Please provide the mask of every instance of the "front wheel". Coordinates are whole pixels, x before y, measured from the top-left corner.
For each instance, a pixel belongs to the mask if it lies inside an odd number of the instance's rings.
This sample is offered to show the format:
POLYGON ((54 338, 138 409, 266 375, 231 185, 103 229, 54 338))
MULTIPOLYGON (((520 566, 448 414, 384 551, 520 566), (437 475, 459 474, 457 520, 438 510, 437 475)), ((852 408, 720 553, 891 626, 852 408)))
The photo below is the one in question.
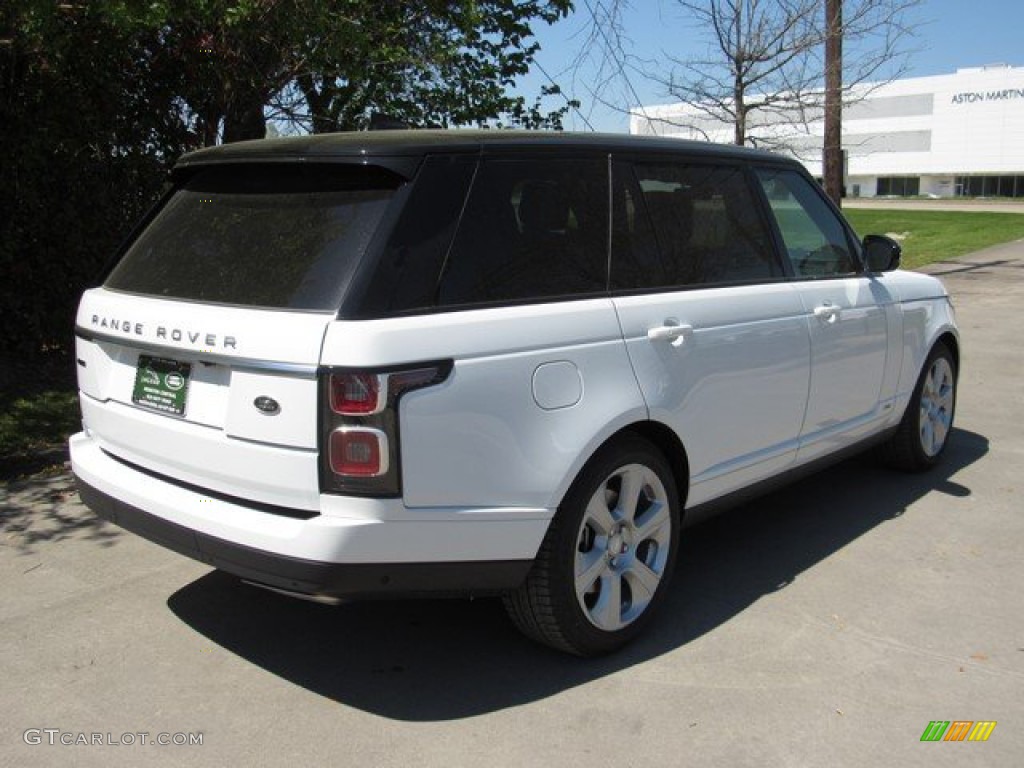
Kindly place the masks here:
POLYGON ((903 418, 895 434, 881 448, 882 457, 890 466, 911 471, 921 471, 937 464, 946 448, 955 412, 957 376, 955 360, 948 347, 940 341, 932 350, 927 359, 903 418))
POLYGON ((603 447, 580 473, 555 516, 525 584, 504 599, 510 617, 523 632, 541 643, 582 656, 600 655, 621 647, 639 633, 662 600, 673 570, 680 528, 679 501, 674 477, 663 455, 648 441, 629 435, 603 447))

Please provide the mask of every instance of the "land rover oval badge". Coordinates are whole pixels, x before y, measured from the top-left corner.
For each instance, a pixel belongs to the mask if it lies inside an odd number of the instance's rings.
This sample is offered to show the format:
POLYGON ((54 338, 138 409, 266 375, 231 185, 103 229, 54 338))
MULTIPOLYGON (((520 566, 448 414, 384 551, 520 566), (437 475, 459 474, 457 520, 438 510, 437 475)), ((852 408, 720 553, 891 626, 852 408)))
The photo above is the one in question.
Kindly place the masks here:
POLYGON ((276 415, 280 410, 280 406, 278 402, 272 398, 267 396, 258 396, 253 402, 254 406, 263 413, 269 415, 276 415))

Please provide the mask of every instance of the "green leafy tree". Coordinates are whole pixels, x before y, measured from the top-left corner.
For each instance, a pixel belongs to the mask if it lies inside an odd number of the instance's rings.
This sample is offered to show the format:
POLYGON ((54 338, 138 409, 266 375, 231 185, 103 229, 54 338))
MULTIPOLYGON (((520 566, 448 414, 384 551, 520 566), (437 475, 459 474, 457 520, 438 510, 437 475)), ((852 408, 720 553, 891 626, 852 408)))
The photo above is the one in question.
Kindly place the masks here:
MULTIPOLYGON (((552 23, 571 9, 567 0, 545 2, 506 0, 464 0, 457 2, 430 0, 418 4, 362 2, 360 29, 353 31, 349 20, 336 21, 337 36, 319 39, 299 58, 310 66, 297 66, 293 85, 274 102, 283 114, 305 122, 313 132, 366 128, 373 113, 385 114, 417 127, 486 124, 497 118, 514 127, 561 127, 561 118, 569 107, 543 114, 539 100, 529 105, 523 97, 507 94, 517 77, 526 73, 539 45, 532 39, 532 20, 552 23)), ((549 88, 544 95, 558 92, 549 88)))
POLYGON ((193 144, 181 119, 177 74, 163 66, 159 33, 145 18, 102 14, 90 6, 74 6, 36 0, 16 0, 0 10, 0 304, 6 316, 0 336, 0 352, 24 354, 68 345, 77 295, 94 276, 130 226, 155 199, 174 159, 193 144))
POLYGON ((540 98, 532 103, 507 91, 527 69, 537 48, 531 24, 552 22, 570 11, 571 0, 424 0, 418 3, 358 0, 7 0, 0 7, 0 304, 7 316, 0 335, 0 354, 37 352, 42 348, 67 347, 76 297, 98 272, 132 224, 157 197, 173 162, 186 150, 219 142, 264 137, 269 116, 316 132, 363 128, 378 113, 417 126, 483 125, 556 128, 568 107, 545 114, 540 98))
POLYGON ((171 0, 164 5, 164 40, 168 55, 183 66, 188 76, 182 95, 187 120, 205 145, 265 136, 267 115, 316 133, 367 128, 373 114, 383 114, 416 127, 500 123, 520 127, 558 127, 569 106, 544 114, 539 100, 529 105, 524 98, 507 93, 517 77, 526 73, 538 46, 533 38, 532 23, 551 23, 570 11, 570 0, 424 0, 418 3, 372 0, 204 0, 171 0))

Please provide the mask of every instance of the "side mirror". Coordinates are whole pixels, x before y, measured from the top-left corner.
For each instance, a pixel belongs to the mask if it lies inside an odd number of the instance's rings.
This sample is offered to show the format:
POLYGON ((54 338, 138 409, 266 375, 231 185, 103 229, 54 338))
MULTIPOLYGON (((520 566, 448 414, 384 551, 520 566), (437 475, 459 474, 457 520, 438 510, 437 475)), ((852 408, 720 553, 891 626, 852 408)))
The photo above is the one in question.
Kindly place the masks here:
POLYGON ((868 270, 873 273, 887 272, 897 269, 900 265, 902 250, 901 245, 890 237, 879 235, 866 235, 863 240, 863 252, 868 270))

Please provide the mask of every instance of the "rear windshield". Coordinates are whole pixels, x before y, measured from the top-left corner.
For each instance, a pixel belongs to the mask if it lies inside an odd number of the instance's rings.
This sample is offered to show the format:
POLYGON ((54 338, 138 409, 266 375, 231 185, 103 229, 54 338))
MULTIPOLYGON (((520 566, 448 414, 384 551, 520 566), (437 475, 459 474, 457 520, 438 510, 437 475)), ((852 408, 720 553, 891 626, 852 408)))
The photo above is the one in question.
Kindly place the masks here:
POLYGON ((305 167, 262 166, 213 168, 202 171, 179 188, 129 248, 104 285, 110 289, 155 296, 196 301, 273 308, 336 310, 352 273, 368 245, 400 180, 391 174, 375 168, 333 165, 305 167))

